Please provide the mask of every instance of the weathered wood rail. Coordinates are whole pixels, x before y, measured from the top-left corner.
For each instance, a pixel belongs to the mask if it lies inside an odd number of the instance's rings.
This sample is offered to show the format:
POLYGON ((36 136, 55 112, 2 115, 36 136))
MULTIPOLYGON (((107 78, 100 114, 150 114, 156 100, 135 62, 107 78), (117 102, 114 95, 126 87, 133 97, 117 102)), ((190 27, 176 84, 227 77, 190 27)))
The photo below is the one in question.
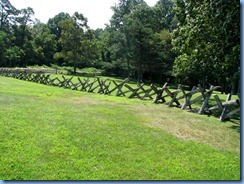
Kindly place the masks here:
POLYGON ((69 77, 61 76, 61 78, 57 77, 52 78, 51 74, 47 74, 43 72, 33 72, 26 70, 20 70, 8 69, 0 68, 0 76, 10 77, 18 79, 27 81, 34 82, 46 85, 55 86, 64 88, 74 90, 84 91, 92 93, 97 93, 107 95, 123 96, 129 98, 137 98, 141 100, 152 100, 154 104, 160 103, 164 103, 170 107, 176 106, 183 110, 188 109, 192 109, 193 105, 197 104, 198 109, 196 109, 199 114, 210 114, 214 113, 219 112, 219 118, 222 122, 236 115, 240 117, 240 97, 237 99, 231 100, 231 95, 229 94, 225 102, 221 102, 220 98, 215 94, 212 93, 222 87, 218 86, 211 86, 209 90, 204 91, 204 89, 200 86, 202 85, 194 86, 188 93, 180 84, 176 90, 170 90, 167 81, 162 87, 158 87, 152 83, 150 86, 147 86, 143 83, 136 86, 138 87, 131 87, 129 81, 131 79, 127 78, 119 83, 114 80, 110 80, 109 78, 104 79, 104 80, 98 77, 94 78, 81 78, 79 77, 74 80, 74 77, 69 77), (210 106, 209 102, 212 95, 213 96, 211 100, 216 102, 215 106, 210 106), (200 108, 199 109, 199 104, 202 104, 200 108))

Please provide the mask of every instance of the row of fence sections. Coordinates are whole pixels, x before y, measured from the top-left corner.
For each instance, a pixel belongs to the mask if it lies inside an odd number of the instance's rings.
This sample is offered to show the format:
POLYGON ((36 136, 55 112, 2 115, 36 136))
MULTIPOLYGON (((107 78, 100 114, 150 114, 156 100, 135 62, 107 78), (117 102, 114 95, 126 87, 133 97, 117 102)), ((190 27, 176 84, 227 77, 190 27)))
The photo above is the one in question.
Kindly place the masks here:
POLYGON ((138 98, 142 100, 152 100, 153 103, 163 103, 171 107, 176 106, 183 110, 187 109, 189 110, 193 110, 200 114, 213 114, 219 113, 219 119, 222 121, 229 119, 234 116, 240 117, 240 96, 238 96, 238 99, 231 100, 231 96, 232 95, 228 94, 226 101, 222 102, 217 94, 212 93, 221 87, 219 86, 211 86, 209 90, 204 90, 201 85, 195 86, 189 91, 185 91, 185 89, 180 85, 178 85, 178 88, 174 90, 170 90, 167 81, 162 87, 158 87, 152 83, 149 87, 142 83, 136 86, 129 83, 129 78, 126 78, 125 80, 118 82, 114 80, 106 79, 102 79, 98 77, 94 78, 79 78, 70 77, 68 78, 64 76, 58 77, 52 77, 51 74, 46 74, 42 72, 35 72, 35 73, 24 70, 0 69, 0 76, 10 77, 22 80, 48 85, 61 87, 69 89, 90 92, 95 92, 101 94, 109 95, 122 96, 129 98, 138 98), (198 104, 198 108, 194 109, 192 104, 198 104))

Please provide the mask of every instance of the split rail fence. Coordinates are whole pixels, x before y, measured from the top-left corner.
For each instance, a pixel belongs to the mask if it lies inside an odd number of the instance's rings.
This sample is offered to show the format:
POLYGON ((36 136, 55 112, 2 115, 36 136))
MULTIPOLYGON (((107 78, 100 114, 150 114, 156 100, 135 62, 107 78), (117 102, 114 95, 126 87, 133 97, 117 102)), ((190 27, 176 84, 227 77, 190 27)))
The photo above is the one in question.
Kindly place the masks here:
POLYGON ((200 114, 218 114, 220 120, 223 121, 230 119, 234 116, 240 118, 240 95, 238 95, 238 99, 231 100, 231 94, 228 94, 226 101, 222 102, 217 94, 213 94, 213 92, 220 88, 220 86, 211 86, 209 90, 204 90, 201 85, 195 86, 190 91, 186 91, 180 84, 176 90, 170 90, 167 81, 162 87, 158 87, 152 83, 150 86, 146 86, 144 83, 140 84, 135 87, 130 86, 129 77, 120 82, 114 80, 106 79, 102 79, 98 77, 94 78, 77 78, 61 76, 63 78, 53 77, 49 74, 42 72, 37 72, 33 73, 26 70, 0 69, 0 76, 10 77, 18 79, 27 81, 34 82, 46 85, 62 87, 67 89, 98 93, 108 95, 123 96, 129 98, 137 98, 143 100, 152 100, 153 103, 163 103, 171 107, 175 106, 180 108, 184 110, 194 111, 200 114), (193 104, 197 104, 195 105, 199 108, 193 108, 193 104), (216 105, 212 105, 214 100, 215 104, 216 105))

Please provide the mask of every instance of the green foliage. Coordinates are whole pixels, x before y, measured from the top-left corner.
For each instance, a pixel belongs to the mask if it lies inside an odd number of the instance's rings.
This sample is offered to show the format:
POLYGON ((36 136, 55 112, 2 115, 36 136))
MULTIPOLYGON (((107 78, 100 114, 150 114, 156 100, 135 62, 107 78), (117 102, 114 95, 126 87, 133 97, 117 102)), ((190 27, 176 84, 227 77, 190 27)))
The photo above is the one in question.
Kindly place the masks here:
MULTIPOLYGON (((172 67, 172 63, 174 59, 174 55, 172 51, 171 40, 167 41, 167 47, 163 41, 163 37, 159 36, 159 34, 166 34, 167 30, 172 30, 173 28, 172 24, 173 18, 172 8, 173 2, 171 1, 159 1, 154 7, 150 7, 143 1, 138 1, 127 0, 118 2, 118 5, 112 8, 114 13, 110 22, 111 25, 104 30, 107 34, 106 44, 112 60, 112 69, 117 75, 121 75, 115 71, 122 71, 124 75, 127 71, 127 75, 131 77, 137 77, 138 81, 151 78, 152 79, 162 79, 162 74, 170 73, 172 67)), ((106 64, 105 66, 110 66, 110 64, 106 64)), ((167 38, 171 38, 171 36, 167 38)))
POLYGON ((150 59, 153 59, 149 57, 150 49, 150 42, 152 42, 152 39, 153 31, 150 25, 150 20, 147 19, 147 17, 150 17, 151 11, 150 7, 145 3, 136 6, 131 14, 125 16, 125 29, 127 33, 129 49, 130 51, 130 59, 132 60, 131 64, 135 69, 138 75, 138 82, 142 80, 142 76, 145 71, 145 70, 150 63, 150 59))
POLYGON ((204 85, 206 83, 224 83, 227 77, 233 78, 233 74, 237 72, 240 65, 240 3, 239 1, 229 1, 209 0, 201 2, 195 1, 189 1, 177 0, 175 3, 175 9, 176 15, 179 21, 179 25, 174 34, 174 49, 179 53, 179 57, 176 59, 175 66, 175 75, 183 77, 189 76, 192 78, 200 78, 200 82, 204 85))
POLYGON ((57 40, 61 37, 62 27, 59 26, 59 24, 60 22, 71 18, 71 16, 67 13, 62 12, 58 14, 52 18, 49 19, 47 25, 49 29, 52 34, 56 35, 56 40, 57 40))
POLYGON ((154 16, 151 16, 151 24, 153 25, 153 29, 157 32, 159 32, 165 29, 170 30, 171 33, 177 26, 177 21, 175 20, 175 16, 173 11, 172 11, 174 3, 174 1, 170 0, 158 0, 158 1, 154 7, 152 7, 153 14, 152 15, 154 16))
POLYGON ((31 66, 26 67, 29 68, 37 69, 48 68, 46 69, 51 68, 49 66, 45 65, 40 65, 42 66, 37 65, 33 65, 31 66))
POLYGON ((56 36, 57 35, 51 34, 51 32, 46 25, 39 22, 38 22, 34 25, 33 30, 34 34, 35 50, 35 54, 37 63, 41 64, 50 65, 53 61, 53 57, 57 49, 57 45, 56 36))
POLYGON ((60 45, 61 44, 62 48, 61 52, 57 53, 55 56, 56 59, 62 58, 69 63, 73 64, 74 70, 74 74, 76 74, 76 70, 79 64, 83 61, 89 62, 90 59, 92 59, 92 48, 93 46, 90 40, 91 38, 91 34, 89 30, 89 28, 87 24, 87 20, 83 15, 76 12, 70 19, 62 20, 64 21, 59 22, 59 25, 62 29, 61 36, 59 40, 60 45))
POLYGON ((19 63, 21 56, 20 58, 21 53, 20 48, 18 46, 14 46, 6 50, 5 57, 5 59, 9 66, 12 67, 17 65, 17 63, 19 63))
POLYGON ((1 46, 0 53, 0 66, 6 66, 5 56, 5 52, 7 47, 6 42, 6 33, 2 31, 0 31, 0 48, 1 46))
MULTIPOLYGON (((60 43, 57 41, 60 39, 61 35, 62 29, 59 25, 60 22, 64 20, 70 19, 72 17, 67 13, 62 12, 58 14, 52 18, 49 19, 47 24, 49 31, 50 29, 51 34, 52 34, 56 35, 55 39, 56 43, 57 52, 61 52, 62 51, 62 47, 60 43)), ((63 65, 64 61, 62 58, 56 58, 55 60, 55 64, 56 63, 61 66, 63 65)))
POLYGON ((90 73, 101 73, 102 71, 102 70, 92 67, 88 67, 90 68, 83 68, 79 71, 81 72, 90 73))
POLYGON ((1 31, 5 30, 4 31, 8 30, 9 27, 13 24, 14 24, 15 18, 15 16, 19 14, 19 11, 11 4, 9 0, 0 0, 0 31, 1 31))

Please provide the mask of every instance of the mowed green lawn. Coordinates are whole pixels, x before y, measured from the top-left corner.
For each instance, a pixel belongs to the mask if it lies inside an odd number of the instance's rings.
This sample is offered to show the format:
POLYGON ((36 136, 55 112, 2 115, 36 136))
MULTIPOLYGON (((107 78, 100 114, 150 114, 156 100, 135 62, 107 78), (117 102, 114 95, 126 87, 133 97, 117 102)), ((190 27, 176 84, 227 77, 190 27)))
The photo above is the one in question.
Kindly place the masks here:
POLYGON ((7 180, 240 180, 240 134, 230 122, 223 123, 214 117, 203 116, 185 111, 162 104, 156 105, 149 101, 89 93, 54 87, 4 77, 0 77, 0 180, 7 180))

